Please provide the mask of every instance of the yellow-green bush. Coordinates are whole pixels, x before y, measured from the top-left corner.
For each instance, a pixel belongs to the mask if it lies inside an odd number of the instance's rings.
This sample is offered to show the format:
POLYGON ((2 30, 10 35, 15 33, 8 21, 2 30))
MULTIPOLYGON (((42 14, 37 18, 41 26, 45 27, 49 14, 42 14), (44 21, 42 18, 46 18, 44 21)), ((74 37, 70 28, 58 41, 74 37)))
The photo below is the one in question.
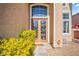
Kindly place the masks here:
POLYGON ((19 38, 18 39, 16 38, 11 38, 1 39, 0 42, 0 55, 3 56, 29 56, 33 55, 34 49, 34 44, 35 38, 36 34, 35 36, 35 31, 31 30, 25 30, 21 32, 19 38))

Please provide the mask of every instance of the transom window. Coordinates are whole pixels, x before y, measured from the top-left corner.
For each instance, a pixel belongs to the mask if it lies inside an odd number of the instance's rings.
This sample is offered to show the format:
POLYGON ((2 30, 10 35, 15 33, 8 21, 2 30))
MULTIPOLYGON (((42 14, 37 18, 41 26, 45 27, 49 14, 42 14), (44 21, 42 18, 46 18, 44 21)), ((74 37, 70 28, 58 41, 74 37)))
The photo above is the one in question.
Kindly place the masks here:
POLYGON ((69 19, 69 13, 63 13, 63 19, 69 19))
POLYGON ((33 6, 32 9, 32 16, 47 16, 47 7, 46 6, 36 5, 38 6, 33 6))

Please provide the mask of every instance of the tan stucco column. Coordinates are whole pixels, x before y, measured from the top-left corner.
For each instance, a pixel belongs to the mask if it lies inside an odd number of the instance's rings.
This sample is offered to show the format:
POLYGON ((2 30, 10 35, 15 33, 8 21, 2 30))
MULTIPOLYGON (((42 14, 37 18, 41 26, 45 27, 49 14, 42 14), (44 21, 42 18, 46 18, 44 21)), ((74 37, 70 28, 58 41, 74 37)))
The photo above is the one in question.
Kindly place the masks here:
POLYGON ((60 3, 56 3, 58 4, 54 4, 54 43, 53 47, 62 47, 62 7, 60 3))

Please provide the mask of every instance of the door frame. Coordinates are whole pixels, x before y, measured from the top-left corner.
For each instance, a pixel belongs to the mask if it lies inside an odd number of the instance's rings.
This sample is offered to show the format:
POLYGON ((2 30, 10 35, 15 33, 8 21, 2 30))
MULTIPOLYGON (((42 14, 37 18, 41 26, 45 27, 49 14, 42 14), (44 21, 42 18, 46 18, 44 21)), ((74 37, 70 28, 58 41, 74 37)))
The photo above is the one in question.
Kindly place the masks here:
POLYGON ((31 24, 32 26, 32 18, 47 18, 48 20, 48 42, 47 43, 45 42, 38 42, 40 43, 36 42, 34 43, 37 44, 45 44, 50 43, 50 23, 49 10, 49 5, 45 4, 39 4, 41 3, 37 4, 31 4, 30 7, 30 31, 32 29, 31 24), (48 7, 47 8, 47 16, 43 17, 35 17, 37 16, 33 17, 32 16, 32 6, 37 6, 35 5, 40 5, 48 7))

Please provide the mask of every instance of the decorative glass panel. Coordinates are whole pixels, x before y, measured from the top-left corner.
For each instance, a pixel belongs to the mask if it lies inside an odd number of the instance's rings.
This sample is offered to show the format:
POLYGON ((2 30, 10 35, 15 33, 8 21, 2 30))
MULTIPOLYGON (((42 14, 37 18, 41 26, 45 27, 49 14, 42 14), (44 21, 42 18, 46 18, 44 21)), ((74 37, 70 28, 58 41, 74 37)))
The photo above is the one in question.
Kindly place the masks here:
POLYGON ((65 33, 69 33, 69 21, 64 21, 63 29, 64 27, 63 32, 65 33))
POLYGON ((42 20, 41 23, 41 38, 42 40, 46 40, 46 20, 42 20))
POLYGON ((33 29, 36 30, 36 39, 38 36, 38 21, 37 20, 33 20, 33 29))
POLYGON ((32 9, 32 16, 46 16, 47 14, 47 7, 39 5, 35 6, 33 6, 32 9))

